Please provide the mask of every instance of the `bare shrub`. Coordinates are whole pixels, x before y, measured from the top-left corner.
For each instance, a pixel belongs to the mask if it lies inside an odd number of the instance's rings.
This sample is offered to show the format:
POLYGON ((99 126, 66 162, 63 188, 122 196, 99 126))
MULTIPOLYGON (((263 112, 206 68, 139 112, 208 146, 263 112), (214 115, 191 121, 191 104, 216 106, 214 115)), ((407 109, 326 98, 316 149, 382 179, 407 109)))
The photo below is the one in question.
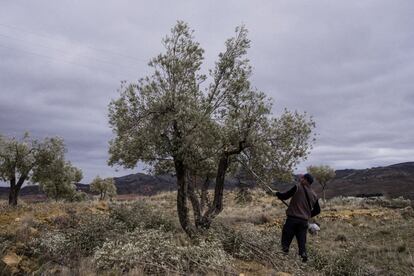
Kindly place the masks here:
POLYGON ((117 240, 106 241, 101 248, 96 251, 93 257, 95 264, 99 270, 110 270, 114 267, 120 268, 123 272, 127 272, 135 268, 141 268, 147 273, 186 272, 199 272, 213 270, 221 270, 226 269, 230 262, 230 258, 223 249, 220 242, 214 241, 202 241, 198 244, 192 244, 185 246, 177 245, 173 235, 164 231, 156 229, 146 229, 137 227, 134 231, 117 240))
POLYGON ((266 224, 271 222, 272 220, 270 216, 266 214, 261 214, 259 217, 259 223, 257 224, 266 224))
POLYGON ((56 226, 59 229, 64 229, 76 227, 78 225, 78 221, 73 219, 74 218, 68 215, 61 215, 54 217, 52 220, 52 224, 56 226))
POLYGON ((394 209, 405 208, 411 206, 411 200, 400 197, 396 198, 388 199, 384 197, 378 197, 376 198, 371 198, 366 200, 366 203, 370 205, 375 205, 388 208, 394 209))
POLYGON ((309 253, 312 257, 310 263, 310 265, 314 267, 318 270, 322 272, 326 275, 337 276, 350 276, 367 275, 371 275, 369 270, 356 256, 355 252, 351 250, 345 253, 332 256, 328 256, 324 254, 317 250, 310 248, 309 253))
POLYGON ((414 218, 414 211, 412 207, 410 206, 403 208, 400 212, 402 217, 405 219, 407 219, 414 218))
POLYGON ((74 228, 78 226, 79 222, 79 217, 76 211, 76 209, 71 206, 64 206, 64 208, 66 212, 66 214, 59 215, 53 218, 52 220, 52 224, 56 226, 57 228, 62 229, 74 228))
POLYGON ((15 234, 15 238, 16 242, 20 242, 25 243, 31 240, 31 239, 37 235, 37 230, 33 227, 35 226, 35 222, 33 216, 30 214, 26 214, 26 215, 22 217, 20 221, 21 223, 17 228, 15 234))
POLYGON ((0 237, 0 256, 3 256, 7 251, 9 247, 13 244, 11 240, 10 236, 2 234, 0 237))
POLYGON ((245 187, 241 187, 236 194, 235 199, 236 203, 240 205, 244 205, 249 203, 252 202, 253 198, 251 191, 247 188, 245 187))
POLYGON ((212 229, 212 235, 217 236, 221 241, 226 252, 236 258, 248 261, 256 261, 263 264, 270 265, 274 268, 282 269, 281 264, 276 260, 284 258, 280 249, 279 250, 280 237, 280 233, 278 233, 272 229, 257 230, 252 227, 244 227, 237 230, 221 225, 215 225, 214 229, 212 229))
POLYGON ((406 244, 400 244, 397 248, 397 252, 400 253, 402 253, 406 251, 407 249, 407 248, 406 244))
POLYGON ((346 242, 347 240, 346 236, 342 234, 338 234, 335 239, 335 241, 346 242))
POLYGON ((335 197, 331 199, 330 199, 324 204, 328 207, 337 206, 344 206, 342 205, 351 206, 361 206, 365 201, 365 199, 364 198, 352 197, 346 197, 338 196, 340 197, 335 197))

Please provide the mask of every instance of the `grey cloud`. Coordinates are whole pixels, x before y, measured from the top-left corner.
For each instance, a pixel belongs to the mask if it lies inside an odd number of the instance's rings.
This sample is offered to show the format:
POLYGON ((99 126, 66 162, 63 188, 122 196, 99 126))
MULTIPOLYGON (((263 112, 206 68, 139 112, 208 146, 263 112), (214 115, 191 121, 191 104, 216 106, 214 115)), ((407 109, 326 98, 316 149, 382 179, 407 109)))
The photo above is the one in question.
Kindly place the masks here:
MULTIPOLYGON (((38 137, 57 135, 64 137, 68 148, 68 158, 84 170, 86 183, 98 173, 102 176, 119 175, 132 172, 106 166, 108 143, 112 134, 107 122, 107 106, 111 99, 116 98, 120 80, 135 81, 149 73, 147 61, 162 50, 161 40, 178 19, 186 20, 195 31, 195 37, 205 49, 205 66, 212 67, 219 51, 224 50, 224 40, 232 35, 235 26, 244 23, 249 29, 252 42, 249 57, 254 68, 253 85, 275 99, 274 113, 278 114, 286 107, 293 110, 306 111, 313 116, 317 124, 317 142, 308 160, 300 164, 298 171, 311 164, 329 164, 338 168, 362 168, 412 160, 414 129, 414 85, 412 81, 414 69, 414 3, 410 1, 268 1, 253 2, 249 1, 120 1, 112 2, 92 1, 45 1, 26 2, 24 7, 14 2, 3 3, 0 14, 0 133, 19 136, 26 129, 38 137)), ((134 171, 142 170, 143 166, 139 165, 134 171)))

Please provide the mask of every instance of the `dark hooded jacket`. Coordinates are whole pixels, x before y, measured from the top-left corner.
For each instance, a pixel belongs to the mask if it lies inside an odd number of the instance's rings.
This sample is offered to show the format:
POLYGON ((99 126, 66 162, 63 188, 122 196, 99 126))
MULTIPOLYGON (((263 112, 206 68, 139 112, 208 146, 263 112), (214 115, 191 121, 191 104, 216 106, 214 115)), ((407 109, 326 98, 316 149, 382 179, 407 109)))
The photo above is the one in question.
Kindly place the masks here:
POLYGON ((284 200, 291 198, 288 209, 286 211, 287 216, 290 217, 306 220, 319 214, 320 212, 320 207, 318 201, 318 197, 312 189, 310 185, 304 184, 299 183, 293 187, 288 191, 284 193, 277 192, 276 195, 279 199, 284 200))

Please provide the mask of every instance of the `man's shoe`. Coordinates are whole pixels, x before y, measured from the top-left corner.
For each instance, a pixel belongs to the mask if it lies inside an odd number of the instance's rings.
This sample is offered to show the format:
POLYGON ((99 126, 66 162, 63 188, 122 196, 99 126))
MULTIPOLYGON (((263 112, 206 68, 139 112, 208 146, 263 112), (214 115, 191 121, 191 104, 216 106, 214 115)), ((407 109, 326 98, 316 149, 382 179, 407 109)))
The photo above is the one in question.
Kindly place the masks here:
POLYGON ((302 258, 302 262, 306 263, 308 261, 308 257, 306 255, 302 255, 301 258, 302 258))

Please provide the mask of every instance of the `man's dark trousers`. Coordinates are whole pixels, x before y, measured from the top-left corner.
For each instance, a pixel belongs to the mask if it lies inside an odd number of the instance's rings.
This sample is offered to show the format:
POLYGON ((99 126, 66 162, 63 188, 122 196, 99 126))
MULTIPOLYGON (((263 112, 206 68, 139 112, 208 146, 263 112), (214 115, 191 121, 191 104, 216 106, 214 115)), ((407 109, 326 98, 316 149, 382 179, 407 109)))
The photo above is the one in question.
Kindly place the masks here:
POLYGON ((299 254, 302 258, 306 258, 306 238, 308 226, 307 220, 302 219, 288 216, 282 230, 282 238, 281 242, 283 251, 288 253, 291 242, 294 236, 296 237, 298 245, 299 250, 299 254))

